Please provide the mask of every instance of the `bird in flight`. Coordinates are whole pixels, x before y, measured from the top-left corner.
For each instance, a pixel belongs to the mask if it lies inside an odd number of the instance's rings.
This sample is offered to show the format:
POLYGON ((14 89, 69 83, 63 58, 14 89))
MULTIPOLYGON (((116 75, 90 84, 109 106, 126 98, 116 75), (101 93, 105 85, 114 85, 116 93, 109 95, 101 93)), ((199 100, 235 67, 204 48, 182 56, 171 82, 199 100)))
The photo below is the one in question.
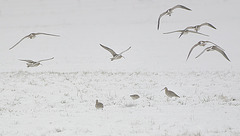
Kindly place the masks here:
POLYGON ((212 25, 213 24, 207 23, 203 23, 199 25, 191 26, 190 26, 185 29, 194 29, 197 33, 199 31, 202 26, 208 26, 214 29, 215 29, 217 28, 212 25))
POLYGON ((30 34, 24 37, 18 41, 15 45, 8 49, 11 50, 12 49, 21 42, 25 39, 28 38, 32 39, 36 37, 36 35, 46 35, 59 37, 60 35, 51 34, 45 33, 30 33, 30 34))
POLYGON ((225 53, 223 49, 222 51, 221 47, 220 49, 219 46, 211 46, 206 48, 195 58, 197 58, 201 55, 206 51, 217 51, 223 55, 229 62, 230 60, 225 53))
POLYGON ((28 67, 36 67, 42 64, 39 62, 51 60, 55 58, 53 57, 51 58, 45 59, 37 61, 29 60, 21 60, 20 58, 20 61, 26 61, 27 63, 26 62, 27 66, 28 67))
POLYGON ((208 36, 208 35, 198 32, 186 29, 182 30, 178 30, 170 32, 162 33, 164 34, 168 34, 172 33, 179 32, 181 33, 179 37, 180 38, 183 34, 194 33, 206 36, 208 36))
POLYGON ((99 45, 111 53, 113 57, 109 59, 111 59, 111 61, 119 59, 123 57, 124 58, 122 55, 122 54, 127 51, 132 47, 130 47, 127 49, 118 54, 111 49, 101 44, 99 45))
POLYGON ((162 16, 166 15, 171 16, 171 14, 172 14, 174 9, 179 8, 180 8, 191 11, 192 10, 182 5, 177 5, 169 9, 161 14, 160 15, 158 19, 157 31, 158 29, 159 31, 160 25, 160 20, 162 16))
POLYGON ((224 51, 225 50, 221 48, 221 47, 210 41, 200 41, 194 45, 190 50, 186 60, 187 61, 193 49, 198 46, 204 46, 208 44, 209 43, 210 43, 216 46, 220 49, 224 51))

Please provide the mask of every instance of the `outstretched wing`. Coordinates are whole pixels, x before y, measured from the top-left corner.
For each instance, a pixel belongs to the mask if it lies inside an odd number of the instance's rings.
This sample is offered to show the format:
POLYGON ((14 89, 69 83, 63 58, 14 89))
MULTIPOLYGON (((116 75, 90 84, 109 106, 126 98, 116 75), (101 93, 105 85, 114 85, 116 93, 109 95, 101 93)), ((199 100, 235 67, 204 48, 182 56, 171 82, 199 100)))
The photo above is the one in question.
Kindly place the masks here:
POLYGON ((204 25, 214 28, 212 29, 216 29, 217 28, 212 25, 213 24, 208 23, 204 23, 199 26, 204 26, 204 25))
POLYGON ((193 33, 194 33, 206 36, 210 36, 199 32, 198 32, 190 30, 187 31, 193 33))
POLYGON ((35 63, 35 61, 29 60, 24 60, 18 59, 21 61, 25 61, 29 63, 35 63))
POLYGON ((197 58, 201 55, 207 50, 211 49, 212 47, 213 46, 205 48, 198 56, 194 57, 197 58))
POLYGON ((13 46, 10 48, 8 49, 11 50, 12 49, 22 41, 26 38, 28 38, 30 36, 28 35, 24 37, 20 40, 13 46))
POLYGON ((164 13, 163 11, 162 15, 161 13, 158 19, 157 31, 158 29, 159 31, 160 25, 160 21, 161 17, 165 15, 167 12, 166 10, 164 13))
POLYGON ((132 47, 130 47, 124 51, 123 51, 119 54, 122 54, 130 49, 132 47))
POLYGON ((178 32, 183 32, 185 30, 178 30, 174 31, 163 33, 164 34, 168 34, 178 32))
POLYGON ((190 11, 192 10, 182 5, 177 5, 173 7, 172 10, 173 10, 177 8, 181 8, 186 10, 190 10, 190 11))
POLYGON ((45 33, 33 33, 36 35, 46 35, 53 36, 60 37, 60 35, 51 34, 45 33))
POLYGON ((199 45, 199 43, 198 43, 194 45, 190 50, 186 60, 187 61, 193 49, 199 45))
POLYGON ((212 49, 217 51, 223 55, 229 62, 230 60, 227 56, 223 50, 222 50, 217 46, 213 46, 212 49))
POLYGON ((206 43, 210 43, 216 46, 223 51, 225 50, 216 44, 210 41, 205 41, 206 43))
POLYGON ((46 61, 54 59, 54 57, 50 58, 37 61, 39 62, 46 61))
POLYGON ((114 56, 117 55, 113 50, 101 44, 99 45, 111 53, 113 57, 114 56))

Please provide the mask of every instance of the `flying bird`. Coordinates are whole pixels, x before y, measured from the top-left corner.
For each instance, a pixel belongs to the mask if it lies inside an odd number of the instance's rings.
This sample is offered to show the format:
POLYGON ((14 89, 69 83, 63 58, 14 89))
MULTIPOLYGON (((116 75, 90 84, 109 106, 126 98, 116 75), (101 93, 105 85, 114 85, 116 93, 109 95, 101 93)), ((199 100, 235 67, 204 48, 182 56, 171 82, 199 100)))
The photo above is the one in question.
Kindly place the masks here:
POLYGON ((200 41, 194 45, 190 50, 186 60, 187 61, 193 49, 198 46, 204 46, 209 43, 210 43, 216 46, 220 49, 224 51, 225 50, 221 48, 221 47, 210 41, 200 41))
POLYGON ((171 97, 176 97, 180 98, 178 95, 173 92, 173 91, 167 89, 169 88, 166 87, 164 88, 160 91, 165 90, 165 93, 168 97, 173 98, 171 97))
POLYGON ((208 26, 214 29, 215 29, 217 28, 212 25, 213 24, 207 23, 202 23, 202 24, 194 26, 190 26, 185 29, 194 29, 197 33, 199 31, 202 26, 208 26))
POLYGON ((8 49, 11 50, 12 49, 21 42, 25 39, 27 38, 32 39, 36 37, 36 35, 46 35, 59 37, 60 35, 51 34, 45 33, 30 33, 30 34, 24 37, 18 41, 15 45, 8 49))
POLYGON ((158 29, 159 31, 160 24, 160 20, 162 16, 166 15, 171 16, 171 14, 172 14, 174 9, 179 8, 180 8, 191 11, 192 10, 182 5, 177 5, 169 9, 161 14, 160 15, 158 19, 157 31, 158 29))
POLYGON ((181 33, 179 37, 180 38, 183 34, 194 33, 206 36, 208 36, 208 35, 198 32, 186 29, 182 30, 178 30, 170 32, 162 33, 164 34, 168 34, 172 33, 179 32, 181 33))
POLYGON ((42 64, 39 62, 51 60, 55 58, 53 56, 52 58, 40 60, 39 61, 27 60, 21 60, 20 58, 20 61, 26 61, 27 63, 26 62, 27 66, 28 67, 36 67, 42 64))
POLYGON ((195 58, 197 58, 201 55, 206 51, 217 51, 223 55, 229 62, 230 60, 225 53, 221 48, 218 47, 220 46, 211 46, 206 48, 195 58))
POLYGON ((124 51, 122 51, 122 52, 118 54, 116 53, 111 49, 101 44, 99 45, 111 53, 113 57, 109 59, 111 59, 111 61, 119 59, 123 57, 124 58, 122 55, 122 54, 127 51, 132 47, 130 47, 124 51))

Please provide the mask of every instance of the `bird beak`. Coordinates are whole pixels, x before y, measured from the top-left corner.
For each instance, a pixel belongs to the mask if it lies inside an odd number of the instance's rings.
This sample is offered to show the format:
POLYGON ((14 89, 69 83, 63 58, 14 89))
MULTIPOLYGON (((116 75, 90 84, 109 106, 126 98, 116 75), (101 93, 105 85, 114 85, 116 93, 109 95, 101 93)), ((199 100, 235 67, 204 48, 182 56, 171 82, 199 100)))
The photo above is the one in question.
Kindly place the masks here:
POLYGON ((164 88, 160 91, 162 91, 166 88, 164 88))
POLYGON ((125 57, 123 55, 122 57, 125 59, 125 57))

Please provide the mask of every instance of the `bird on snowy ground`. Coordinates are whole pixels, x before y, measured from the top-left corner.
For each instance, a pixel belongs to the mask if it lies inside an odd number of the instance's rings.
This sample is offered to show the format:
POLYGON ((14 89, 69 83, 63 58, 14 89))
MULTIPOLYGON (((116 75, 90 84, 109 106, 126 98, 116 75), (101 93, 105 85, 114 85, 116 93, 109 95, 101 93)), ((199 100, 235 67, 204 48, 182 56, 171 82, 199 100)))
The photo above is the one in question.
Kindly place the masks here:
POLYGON ((119 59, 123 57, 124 58, 122 55, 122 54, 127 51, 132 47, 130 47, 124 51, 122 51, 122 52, 118 54, 111 49, 101 44, 99 45, 111 53, 113 57, 109 59, 111 59, 111 61, 119 59))
POLYGON ((26 61, 27 63, 26 62, 27 66, 28 67, 36 67, 40 65, 43 65, 39 62, 51 60, 55 58, 53 56, 52 58, 40 60, 39 61, 27 60, 21 60, 20 58, 20 61, 26 61))
POLYGON ((96 104, 95 105, 96 109, 103 109, 103 104, 99 102, 97 101, 99 100, 96 100, 96 104))
POLYGON ((161 14, 160 15, 158 19, 157 31, 158 29, 159 31, 160 25, 160 20, 162 17, 162 16, 166 15, 171 16, 171 15, 173 12, 173 10, 179 8, 191 11, 192 10, 182 5, 177 5, 169 9, 161 14))
POLYGON ((131 95, 129 96, 134 100, 138 99, 139 97, 140 99, 140 96, 136 94, 131 95))
POLYGON ((12 49, 25 39, 28 38, 32 39, 36 37, 36 35, 46 35, 59 37, 60 35, 51 34, 45 33, 32 33, 28 35, 19 40, 15 45, 8 49, 11 50, 12 49))
POLYGON ((160 91, 165 90, 165 93, 168 97, 173 98, 171 97, 176 97, 180 98, 178 95, 173 92, 173 91, 167 89, 169 88, 166 87, 164 88, 160 91))

